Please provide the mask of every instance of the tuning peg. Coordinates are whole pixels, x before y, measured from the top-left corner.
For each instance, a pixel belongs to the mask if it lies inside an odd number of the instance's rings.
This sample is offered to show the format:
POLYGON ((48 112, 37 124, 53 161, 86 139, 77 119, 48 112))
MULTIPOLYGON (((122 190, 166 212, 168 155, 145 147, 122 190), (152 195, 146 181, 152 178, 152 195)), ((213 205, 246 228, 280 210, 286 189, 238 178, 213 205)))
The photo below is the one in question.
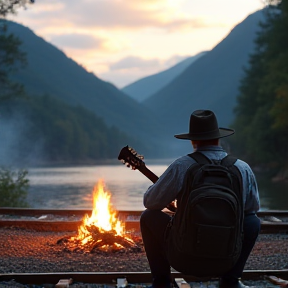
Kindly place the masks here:
POLYGON ((138 158, 142 160, 144 159, 144 156, 142 155, 138 155, 138 158))
POLYGON ((128 163, 126 163, 126 165, 129 169, 130 168, 130 164, 128 163))
POLYGON ((126 165, 125 164, 125 160, 121 159, 122 164, 126 165))

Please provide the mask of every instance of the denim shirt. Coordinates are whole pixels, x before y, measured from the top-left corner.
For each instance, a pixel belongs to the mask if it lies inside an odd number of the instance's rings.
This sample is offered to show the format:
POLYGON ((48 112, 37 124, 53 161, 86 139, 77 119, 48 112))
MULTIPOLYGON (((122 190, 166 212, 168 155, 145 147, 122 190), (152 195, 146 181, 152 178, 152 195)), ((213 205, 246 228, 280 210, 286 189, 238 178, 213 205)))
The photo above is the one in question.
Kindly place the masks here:
MULTIPOLYGON (((148 188, 144 195, 143 202, 144 206, 148 209, 155 210, 161 210, 167 206, 170 203, 175 200, 183 185, 185 174, 191 165, 195 164, 195 160, 187 155, 185 155, 175 160, 165 171, 159 178, 157 182, 148 188)), ((245 214, 254 213, 258 212, 260 208, 259 194, 255 176, 249 165, 244 161, 237 159, 234 165, 238 168, 242 176, 243 184, 243 201, 245 214)), ((196 149, 210 159, 220 160, 228 154, 219 146, 205 146, 196 149)))

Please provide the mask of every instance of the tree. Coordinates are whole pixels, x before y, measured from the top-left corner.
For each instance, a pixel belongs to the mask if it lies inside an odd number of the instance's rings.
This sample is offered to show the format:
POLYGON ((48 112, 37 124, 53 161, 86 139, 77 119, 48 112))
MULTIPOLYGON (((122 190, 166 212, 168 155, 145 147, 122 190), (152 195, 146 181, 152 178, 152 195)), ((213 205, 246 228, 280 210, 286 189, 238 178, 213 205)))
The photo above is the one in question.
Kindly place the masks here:
POLYGON ((6 17, 8 13, 9 14, 15 14, 17 9, 20 7, 25 7, 26 4, 30 2, 30 3, 34 3, 34 0, 0 0, 0 17, 6 17))
POLYGON ((13 97, 19 97, 24 95, 24 88, 22 84, 12 82, 9 78, 9 75, 15 71, 19 65, 24 65, 26 62, 25 57, 25 53, 21 52, 19 48, 21 43, 19 39, 13 35, 7 33, 7 28, 4 21, 0 19, 0 84, 1 88, 0 95, 0 102, 9 99, 13 97))
POLYGON ((29 2, 33 2, 35 1, 21 0, 0 0, 0 84, 1 88, 0 95, 0 102, 1 102, 12 97, 18 97, 24 95, 24 88, 21 84, 12 82, 9 78, 9 75, 26 63, 25 53, 20 50, 21 41, 16 37, 14 35, 7 32, 7 28, 5 18, 9 13, 16 13, 16 9, 20 7, 24 7, 29 2))
MULTIPOLYGON (((0 94, 0 102, 1 102, 12 97, 23 95, 24 90, 22 85, 9 81, 9 75, 16 69, 19 64, 25 64, 25 54, 20 51, 20 45, 21 43, 19 39, 11 34, 7 34, 7 29, 4 18, 10 13, 15 13, 16 9, 23 6, 30 1, 22 0, 0 0, 0 85, 1 89, 0 94)), ((25 199, 27 194, 27 190, 29 186, 29 180, 25 178, 28 172, 25 170, 20 170, 16 171, 6 167, 0 167, 0 206, 6 206, 10 207, 21 206, 27 206, 25 199)))
POLYGON ((237 130, 235 146, 238 153, 244 153, 249 160, 255 164, 260 164, 266 167, 275 168, 279 171, 283 171, 287 170, 288 148, 287 149, 288 129, 288 116, 287 112, 288 104, 288 41, 287 37, 288 21, 288 1, 272 1, 274 5, 270 5, 266 10, 266 18, 265 22, 260 24, 262 29, 256 40, 256 49, 254 53, 250 58, 249 66, 246 70, 239 89, 240 93, 237 100, 236 115, 234 126, 237 130))
POLYGON ((0 171, 0 207, 28 207, 26 200, 27 192, 29 185, 29 180, 25 178, 28 172, 25 170, 18 170, 18 172, 12 170, 1 166, 0 171))

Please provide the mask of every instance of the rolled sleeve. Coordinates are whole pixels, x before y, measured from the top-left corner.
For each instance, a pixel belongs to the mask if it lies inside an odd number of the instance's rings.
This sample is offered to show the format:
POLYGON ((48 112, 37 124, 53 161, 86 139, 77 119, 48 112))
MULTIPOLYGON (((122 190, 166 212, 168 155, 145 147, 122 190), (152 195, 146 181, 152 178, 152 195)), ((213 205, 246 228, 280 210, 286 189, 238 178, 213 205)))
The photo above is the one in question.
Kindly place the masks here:
POLYGON ((244 210, 246 214, 251 213, 255 213, 259 211, 260 207, 260 203, 258 187, 255 175, 250 167, 247 163, 243 161, 238 159, 236 163, 234 164, 237 166, 241 173, 243 180, 243 194, 244 210))
POLYGON ((182 158, 178 159, 172 163, 160 177, 157 182, 148 188, 144 195, 143 202, 144 206, 148 209, 155 210, 161 210, 167 206, 170 203, 175 200, 182 187, 182 183, 183 183, 186 172, 190 165, 195 162, 190 158, 192 157, 184 156, 182 158))

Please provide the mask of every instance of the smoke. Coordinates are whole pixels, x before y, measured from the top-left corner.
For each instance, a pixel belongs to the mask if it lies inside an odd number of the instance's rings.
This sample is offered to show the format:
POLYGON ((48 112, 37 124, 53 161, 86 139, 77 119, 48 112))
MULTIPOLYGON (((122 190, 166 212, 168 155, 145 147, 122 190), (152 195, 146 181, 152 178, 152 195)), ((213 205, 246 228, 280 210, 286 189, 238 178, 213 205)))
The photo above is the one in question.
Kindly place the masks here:
POLYGON ((13 115, 6 116, 1 113, 0 116, 0 166, 6 166, 23 167, 27 168, 41 162, 43 158, 43 140, 33 138, 33 130, 34 124, 23 114, 16 113, 18 114, 13 113, 13 115))

